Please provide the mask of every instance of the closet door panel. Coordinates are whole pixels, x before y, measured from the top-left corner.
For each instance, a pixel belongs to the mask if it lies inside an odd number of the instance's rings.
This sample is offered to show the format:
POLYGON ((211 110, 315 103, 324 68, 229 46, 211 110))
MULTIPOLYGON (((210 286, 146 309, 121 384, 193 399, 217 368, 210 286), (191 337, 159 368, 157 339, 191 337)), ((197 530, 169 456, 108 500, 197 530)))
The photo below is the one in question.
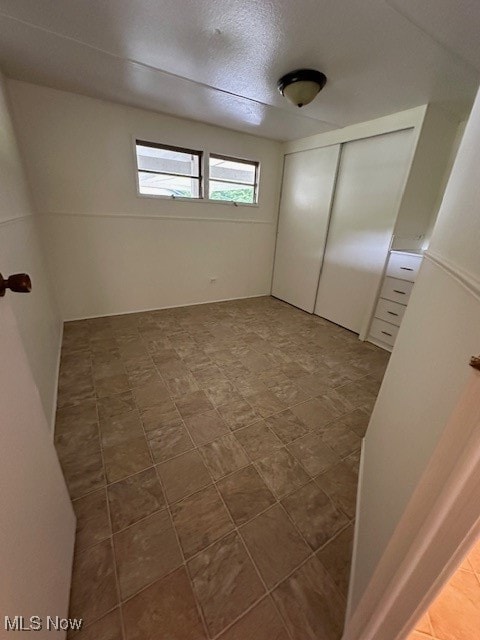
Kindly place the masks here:
POLYGON ((285 160, 278 228, 272 291, 273 295, 306 311, 313 312, 321 265, 324 251, 332 197, 335 182, 340 146, 336 145, 286 155, 285 160))
POLYGON ((346 143, 342 150, 327 241, 315 308, 315 313, 355 332, 360 333, 374 303, 390 244, 413 148, 413 130, 409 129, 346 143))

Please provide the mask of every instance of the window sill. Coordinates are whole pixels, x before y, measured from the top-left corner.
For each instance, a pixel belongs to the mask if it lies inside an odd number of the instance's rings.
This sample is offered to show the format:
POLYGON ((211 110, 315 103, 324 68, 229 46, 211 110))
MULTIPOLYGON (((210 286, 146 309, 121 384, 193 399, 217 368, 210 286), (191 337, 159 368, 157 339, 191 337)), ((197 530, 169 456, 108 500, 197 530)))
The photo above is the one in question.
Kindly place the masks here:
POLYGON ((226 201, 217 200, 205 198, 198 198, 176 197, 168 196, 164 195, 144 194, 137 192, 137 197, 141 198, 163 200, 173 202, 180 202, 197 203, 221 205, 228 206, 236 208, 240 207, 257 208, 259 207, 259 203, 250 203, 226 201))

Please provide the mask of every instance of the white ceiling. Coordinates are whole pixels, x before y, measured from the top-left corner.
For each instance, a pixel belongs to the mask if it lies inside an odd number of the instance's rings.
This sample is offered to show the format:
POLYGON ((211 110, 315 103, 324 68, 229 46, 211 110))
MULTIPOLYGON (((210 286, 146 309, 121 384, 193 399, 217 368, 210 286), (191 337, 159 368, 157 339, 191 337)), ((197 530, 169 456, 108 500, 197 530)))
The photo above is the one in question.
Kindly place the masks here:
POLYGON ((474 0, 254 0, 0 0, 0 67, 10 77, 229 127, 234 129, 281 140, 297 138, 382 116, 429 102, 437 102, 461 118, 467 114, 480 79, 480 2, 474 0), (328 75, 328 85, 313 103, 300 110, 286 102, 276 91, 276 81, 282 74, 300 67, 315 67, 328 75))

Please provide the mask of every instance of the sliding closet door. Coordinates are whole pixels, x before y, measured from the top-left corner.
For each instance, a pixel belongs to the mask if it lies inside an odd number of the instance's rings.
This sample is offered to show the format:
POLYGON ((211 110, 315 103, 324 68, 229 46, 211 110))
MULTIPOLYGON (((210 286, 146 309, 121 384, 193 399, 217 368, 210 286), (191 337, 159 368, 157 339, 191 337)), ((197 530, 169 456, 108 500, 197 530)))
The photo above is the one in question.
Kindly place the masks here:
POLYGON ((308 312, 313 312, 318 281, 325 244, 333 190, 335 182, 339 153, 339 145, 295 153, 285 156, 284 172, 277 238, 272 294, 308 312))
POLYGON ((409 129, 346 143, 342 150, 323 265, 319 285, 315 313, 359 334, 363 324, 370 313, 389 248, 400 202, 401 194, 411 158, 413 141, 413 130, 409 129))

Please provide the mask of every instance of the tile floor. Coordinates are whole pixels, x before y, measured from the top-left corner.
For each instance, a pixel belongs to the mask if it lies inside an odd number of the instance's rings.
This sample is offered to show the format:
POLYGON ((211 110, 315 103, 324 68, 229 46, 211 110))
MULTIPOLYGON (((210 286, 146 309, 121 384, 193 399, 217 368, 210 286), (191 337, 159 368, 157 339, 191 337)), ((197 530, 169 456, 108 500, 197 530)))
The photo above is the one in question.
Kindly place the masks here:
POLYGON ((84 618, 84 627, 75 637, 79 640, 200 640, 206 638, 226 640, 337 640, 341 635, 348 583, 360 445, 388 359, 388 354, 349 332, 270 297, 252 299, 66 323, 59 384, 56 445, 78 520, 71 598, 71 615, 84 618))
POLYGON ((415 630, 410 635, 408 640, 478 640, 480 631, 480 540, 464 560, 461 565, 439 594, 426 613, 417 624, 415 630))

